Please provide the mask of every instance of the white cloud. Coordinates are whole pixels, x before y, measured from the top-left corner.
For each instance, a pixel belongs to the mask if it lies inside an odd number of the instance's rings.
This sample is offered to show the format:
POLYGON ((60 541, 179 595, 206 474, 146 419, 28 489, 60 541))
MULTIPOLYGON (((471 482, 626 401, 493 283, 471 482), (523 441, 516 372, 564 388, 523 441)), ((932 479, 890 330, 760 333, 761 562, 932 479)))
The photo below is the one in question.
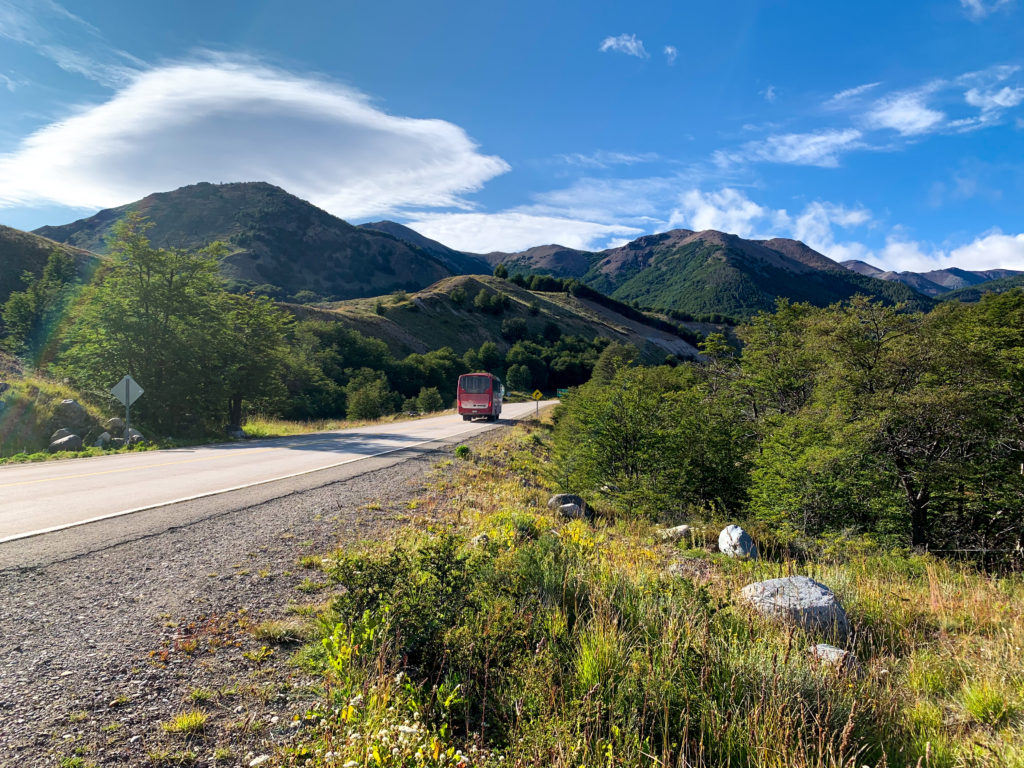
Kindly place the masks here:
POLYGON ((1009 7, 1015 0, 960 0, 961 5, 969 17, 976 21, 981 20, 997 10, 1009 7))
POLYGON ((11 77, 0 72, 0 86, 3 86, 7 91, 13 92, 20 86, 25 84, 21 81, 11 77))
POLYGON ((759 227, 764 226, 772 212, 768 209, 753 202, 744 193, 732 188, 723 188, 715 192, 706 192, 696 189, 690 190, 681 195, 678 208, 674 210, 670 218, 670 227, 683 227, 697 231, 716 230, 745 237, 756 236, 759 227))
POLYGON ((666 45, 663 50, 663 52, 669 65, 673 65, 677 58, 678 54, 678 49, 674 46, 670 45, 666 45))
POLYGON ((558 158, 569 165, 591 168, 605 169, 617 165, 624 165, 629 166, 644 163, 655 162, 661 160, 661 156, 654 152, 638 153, 630 153, 599 150, 589 154, 576 153, 559 155, 558 158))
POLYGON ((598 49, 602 52, 613 51, 640 58, 649 58, 649 55, 644 46, 642 41, 637 38, 635 34, 623 34, 616 36, 610 36, 605 38, 598 49))
POLYGON ((763 99, 770 103, 774 103, 777 99, 777 93, 775 88, 773 85, 769 85, 768 87, 758 93, 763 97, 763 99))
POLYGON ((835 94, 824 103, 824 106, 832 108, 845 106, 856 100, 861 96, 879 86, 880 82, 869 83, 843 90, 835 94))
POLYGON ((840 154, 863 146, 861 131, 854 129, 830 129, 812 133, 800 133, 773 135, 762 140, 747 142, 738 151, 719 151, 714 154, 719 166, 737 162, 752 161, 828 167, 838 167, 840 154))
POLYGON ((609 240, 640 236, 644 230, 626 226, 602 224, 588 221, 510 211, 495 213, 436 213, 419 215, 407 225, 424 235, 457 249, 480 253, 499 251, 520 251, 537 245, 556 244, 575 249, 590 250, 607 247, 609 240))
POLYGON ((120 86, 131 80, 143 62, 127 53, 114 48, 104 41, 101 34, 95 27, 52 0, 0 0, 0 37, 30 47, 68 72, 83 76, 110 87, 120 86))
POLYGON ((484 182, 510 169, 499 157, 483 155, 460 127, 441 120, 398 117, 379 110, 360 92, 317 79, 290 74, 246 59, 221 58, 210 61, 173 64, 139 73, 107 102, 83 109, 28 136, 12 154, 0 155, 0 206, 52 203, 88 208, 117 206, 148 194, 204 180, 217 182, 262 180, 275 183, 342 217, 375 216, 403 206, 466 206, 460 195, 480 188, 484 182))
POLYGON ((1005 86, 998 90, 984 90, 977 88, 969 89, 965 94, 965 99, 967 103, 980 109, 984 112, 991 112, 1014 107, 1024 101, 1024 88, 1005 86))
POLYGON ((890 235, 878 258, 888 268, 897 271, 914 271, 919 272, 956 267, 968 270, 984 270, 1002 268, 1024 270, 1024 234, 1009 235, 996 230, 976 238, 969 243, 947 249, 934 247, 926 243, 907 239, 898 233, 890 235))
POLYGON ((894 129, 904 136, 919 135, 940 127, 946 117, 945 113, 928 107, 924 100, 932 88, 915 91, 893 94, 879 100, 865 116, 865 120, 870 127, 877 129, 894 129))

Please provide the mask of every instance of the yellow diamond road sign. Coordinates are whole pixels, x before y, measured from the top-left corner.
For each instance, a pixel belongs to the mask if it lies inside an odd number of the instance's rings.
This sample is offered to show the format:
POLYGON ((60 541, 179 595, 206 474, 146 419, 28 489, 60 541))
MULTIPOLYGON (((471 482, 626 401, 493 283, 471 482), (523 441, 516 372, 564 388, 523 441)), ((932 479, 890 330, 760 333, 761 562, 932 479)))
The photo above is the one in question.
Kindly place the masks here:
POLYGON ((543 393, 539 390, 535 390, 532 394, 532 399, 539 401, 539 400, 543 399, 543 393))

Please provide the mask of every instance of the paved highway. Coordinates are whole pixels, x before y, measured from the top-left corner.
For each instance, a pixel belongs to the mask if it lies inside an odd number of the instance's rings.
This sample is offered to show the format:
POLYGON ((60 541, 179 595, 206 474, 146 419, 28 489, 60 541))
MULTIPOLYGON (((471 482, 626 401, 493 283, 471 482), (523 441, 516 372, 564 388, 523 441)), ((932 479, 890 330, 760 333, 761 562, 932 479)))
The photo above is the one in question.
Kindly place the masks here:
MULTIPOLYGON (((494 427, 482 422, 464 422, 459 415, 443 416, 292 437, 221 444, 180 449, 118 454, 82 459, 0 466, 0 543, 140 511, 271 482, 357 462, 494 427)), ((532 403, 506 404, 502 412, 505 422, 533 414, 536 406, 532 403)), ((542 402, 542 407, 556 401, 542 402)))

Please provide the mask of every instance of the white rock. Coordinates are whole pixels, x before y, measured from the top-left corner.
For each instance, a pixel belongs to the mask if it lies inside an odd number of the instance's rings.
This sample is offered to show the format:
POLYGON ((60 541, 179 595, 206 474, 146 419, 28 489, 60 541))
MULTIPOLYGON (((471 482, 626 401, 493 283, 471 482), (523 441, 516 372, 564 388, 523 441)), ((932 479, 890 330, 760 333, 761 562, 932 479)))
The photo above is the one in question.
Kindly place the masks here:
POLYGON ((689 537, 691 530, 689 525, 684 524, 668 528, 659 529, 657 533, 660 538, 665 541, 670 541, 674 542, 689 537))
POLYGON ((270 760, 270 755, 261 755, 252 759, 249 763, 250 768, 254 768, 258 766, 262 765, 270 760))
POLYGON ((567 503, 559 506, 558 508, 561 515, 568 519, 580 519, 585 517, 585 508, 575 503, 567 503))
POLYGON ((757 558, 756 546, 747 532, 737 525, 729 525, 721 531, 718 540, 719 551, 731 557, 742 559, 757 558))
POLYGON ((856 656, 848 650, 824 643, 821 643, 810 647, 808 651, 812 659, 825 666, 832 667, 840 671, 857 671, 859 666, 856 656))
POLYGON ((835 595, 828 587, 805 576, 793 576, 754 583, 742 588, 741 595, 754 609, 766 616, 789 622, 808 630, 839 638, 846 636, 849 627, 845 612, 835 595))

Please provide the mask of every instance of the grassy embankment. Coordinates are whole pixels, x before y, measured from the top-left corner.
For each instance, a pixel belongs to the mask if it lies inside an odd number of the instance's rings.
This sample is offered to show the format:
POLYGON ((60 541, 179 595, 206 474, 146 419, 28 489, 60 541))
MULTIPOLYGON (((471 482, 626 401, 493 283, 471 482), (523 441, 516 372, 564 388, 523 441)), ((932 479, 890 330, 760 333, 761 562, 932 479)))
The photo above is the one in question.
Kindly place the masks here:
MULTIPOLYGON (((275 757, 274 764, 316 766, 795 766, 1024 766, 1024 583, 1019 576, 996 577, 932 557, 877 549, 857 540, 823 542, 814 555, 801 563, 773 557, 745 564, 709 551, 721 522, 698 529, 692 545, 662 543, 648 522, 632 519, 563 522, 552 517, 543 504, 553 489, 543 475, 549 458, 545 432, 516 428, 485 454, 458 463, 459 471, 441 476, 417 507, 422 516, 393 542, 366 542, 302 564, 323 569, 324 601, 315 617, 319 636, 298 651, 295 662, 324 676, 323 705, 306 715, 298 741, 275 757), (749 582, 794 573, 808 574, 832 587, 842 599, 856 632, 848 644, 861 661, 859 675, 818 666, 805 650, 820 638, 755 617, 737 601, 738 590, 749 582), (685 576, 669 576, 667 565, 678 562, 685 576)), ((765 531, 759 541, 772 550, 765 531)))

